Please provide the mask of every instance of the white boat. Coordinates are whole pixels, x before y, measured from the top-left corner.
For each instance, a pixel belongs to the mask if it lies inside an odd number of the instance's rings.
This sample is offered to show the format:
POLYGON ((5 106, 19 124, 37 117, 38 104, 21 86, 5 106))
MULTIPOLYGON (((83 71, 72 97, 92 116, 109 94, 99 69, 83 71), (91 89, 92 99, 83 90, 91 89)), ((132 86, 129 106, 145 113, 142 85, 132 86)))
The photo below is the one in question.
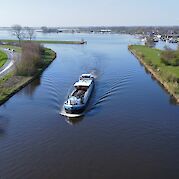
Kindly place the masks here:
POLYGON ((94 79, 93 75, 89 74, 82 74, 79 79, 74 85, 74 89, 68 97, 64 104, 64 108, 67 114, 68 113, 75 114, 82 113, 85 109, 89 100, 94 87, 94 79))

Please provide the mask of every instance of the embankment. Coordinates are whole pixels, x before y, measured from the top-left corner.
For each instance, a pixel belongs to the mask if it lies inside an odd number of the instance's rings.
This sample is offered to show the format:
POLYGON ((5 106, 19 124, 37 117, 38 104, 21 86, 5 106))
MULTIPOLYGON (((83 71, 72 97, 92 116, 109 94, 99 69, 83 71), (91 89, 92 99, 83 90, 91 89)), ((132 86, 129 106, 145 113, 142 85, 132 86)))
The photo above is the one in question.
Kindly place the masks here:
POLYGON ((164 88, 176 101, 176 103, 179 103, 179 85, 178 81, 179 77, 179 68, 177 65, 176 67, 170 66, 165 65, 161 60, 161 56, 162 50, 157 49, 153 49, 145 46, 139 45, 129 45, 128 48, 131 53, 139 60, 141 64, 143 64, 147 71, 149 71, 152 75, 164 88))

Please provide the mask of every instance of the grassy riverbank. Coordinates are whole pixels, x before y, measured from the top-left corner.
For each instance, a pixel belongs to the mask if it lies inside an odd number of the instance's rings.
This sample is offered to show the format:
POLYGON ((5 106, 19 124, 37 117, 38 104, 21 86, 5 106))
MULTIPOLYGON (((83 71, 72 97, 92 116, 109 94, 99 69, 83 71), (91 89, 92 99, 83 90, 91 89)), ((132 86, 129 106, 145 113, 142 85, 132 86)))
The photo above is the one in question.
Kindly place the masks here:
MULTIPOLYGON (((131 51, 131 53, 135 55, 138 59, 146 68, 164 87, 176 100, 178 104, 179 102, 179 66, 166 65, 163 61, 162 58, 164 51, 158 49, 150 48, 145 46, 139 45, 131 45, 127 48, 131 51)), ((179 56, 177 57, 178 59, 179 57, 179 56)))
POLYGON ((0 67, 2 67, 6 62, 8 58, 6 53, 1 50, 0 51, 0 67))
POLYGON ((6 49, 4 48, 9 49, 7 48, 12 49, 14 49, 16 51, 14 52, 21 53, 21 48, 16 46, 10 45, 0 45, 0 48, 6 49))
POLYGON ((36 78, 45 70, 56 57, 56 53, 50 49, 46 48, 45 49, 44 54, 42 58, 43 58, 44 63, 42 67, 38 68, 38 72, 36 73, 32 76, 18 76, 13 72, 12 72, 0 79, 0 105, 4 103, 6 101, 17 92, 20 90, 36 78))
MULTIPOLYGON (((35 42, 43 44, 78 44, 76 45, 80 44, 78 45, 82 44, 84 44, 87 42, 83 41, 58 41, 52 40, 54 41, 50 40, 32 40, 32 42, 35 42)), ((0 42, 4 44, 9 43, 19 43, 19 41, 17 40, 2 39, 1 41, 0 39, 0 42)), ((23 42, 30 42, 27 40, 23 40, 23 42)))

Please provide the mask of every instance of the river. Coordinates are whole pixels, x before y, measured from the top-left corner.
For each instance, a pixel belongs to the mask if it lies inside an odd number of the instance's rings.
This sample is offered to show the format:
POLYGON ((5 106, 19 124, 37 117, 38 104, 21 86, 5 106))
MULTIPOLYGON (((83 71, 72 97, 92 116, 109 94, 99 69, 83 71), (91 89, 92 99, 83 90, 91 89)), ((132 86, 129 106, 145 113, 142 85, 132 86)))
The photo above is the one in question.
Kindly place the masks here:
MULTIPOLYGON (((88 45, 45 45, 57 52, 57 58, 44 72, 41 77, 23 89, 15 95, 8 101, 0 107, 0 178, 7 179, 34 179, 38 178, 69 179, 129 179, 133 178, 142 179, 158 179, 179 178, 179 107, 164 89, 146 72, 144 68, 127 49, 128 44, 139 42, 134 37, 126 35, 94 34, 52 34, 47 36, 39 35, 39 39, 78 40, 84 39, 88 41, 88 45), (60 111, 71 87, 81 73, 91 72, 96 75, 94 92, 91 98, 87 111, 83 117, 72 120, 60 115, 60 111)), ((7 35, 2 33, 1 39, 7 35)))

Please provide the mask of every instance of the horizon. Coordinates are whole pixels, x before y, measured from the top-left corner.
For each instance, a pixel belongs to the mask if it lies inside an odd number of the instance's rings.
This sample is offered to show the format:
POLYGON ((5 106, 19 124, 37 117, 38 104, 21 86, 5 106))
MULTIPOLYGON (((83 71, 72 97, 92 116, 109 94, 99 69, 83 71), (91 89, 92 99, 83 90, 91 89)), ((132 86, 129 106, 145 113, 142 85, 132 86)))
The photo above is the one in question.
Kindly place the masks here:
MULTIPOLYGON (((130 26, 131 25, 126 26, 128 25, 124 26, 107 26, 109 25, 103 26, 42 26, 44 25, 40 26, 30 26, 26 25, 28 26, 26 27, 39 28, 43 27, 54 28, 116 28, 125 27, 129 28, 136 27, 142 27, 146 28, 145 27, 147 28, 152 27, 165 28, 170 27, 174 27, 179 28, 179 25, 159 25, 161 26, 157 25, 138 25, 134 26, 136 25, 130 26)), ((12 28, 13 25, 19 25, 23 27, 25 27, 27 26, 23 26, 20 24, 13 24, 10 26, 0 26, 0 28, 12 28)))

